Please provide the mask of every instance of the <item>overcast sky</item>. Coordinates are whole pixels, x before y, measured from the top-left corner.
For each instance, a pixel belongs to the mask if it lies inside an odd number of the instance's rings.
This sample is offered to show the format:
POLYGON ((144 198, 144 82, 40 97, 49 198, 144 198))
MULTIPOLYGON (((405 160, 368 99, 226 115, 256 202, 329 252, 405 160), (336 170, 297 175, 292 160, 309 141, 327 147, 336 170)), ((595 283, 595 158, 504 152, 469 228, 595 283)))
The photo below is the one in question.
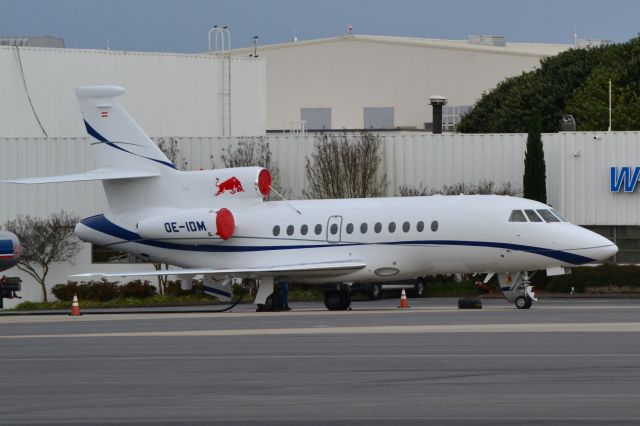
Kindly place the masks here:
POLYGON ((407 36, 452 39, 464 39, 471 34, 502 35, 515 42, 572 43, 575 27, 580 38, 606 39, 621 42, 637 35, 640 29, 640 1, 624 0, 440 0, 272 0, 231 0, 225 1, 187 0, 0 0, 0 36, 52 35, 63 38, 69 48, 105 48, 108 42, 113 50, 188 52, 207 51, 207 32, 213 25, 226 25, 231 29, 232 47, 247 47, 253 35, 258 35, 260 45, 290 41, 295 35, 301 40, 344 35, 350 23, 354 34, 407 36))

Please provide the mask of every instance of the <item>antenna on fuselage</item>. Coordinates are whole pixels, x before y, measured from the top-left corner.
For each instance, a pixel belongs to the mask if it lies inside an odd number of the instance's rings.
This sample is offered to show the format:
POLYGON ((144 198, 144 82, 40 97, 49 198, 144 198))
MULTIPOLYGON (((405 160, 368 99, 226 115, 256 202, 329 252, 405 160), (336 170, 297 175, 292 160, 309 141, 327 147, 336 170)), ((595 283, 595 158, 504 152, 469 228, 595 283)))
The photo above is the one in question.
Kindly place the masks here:
POLYGON ((276 190, 270 184, 270 189, 291 207, 294 211, 300 215, 302 215, 302 214, 299 210, 294 207, 292 203, 276 190))

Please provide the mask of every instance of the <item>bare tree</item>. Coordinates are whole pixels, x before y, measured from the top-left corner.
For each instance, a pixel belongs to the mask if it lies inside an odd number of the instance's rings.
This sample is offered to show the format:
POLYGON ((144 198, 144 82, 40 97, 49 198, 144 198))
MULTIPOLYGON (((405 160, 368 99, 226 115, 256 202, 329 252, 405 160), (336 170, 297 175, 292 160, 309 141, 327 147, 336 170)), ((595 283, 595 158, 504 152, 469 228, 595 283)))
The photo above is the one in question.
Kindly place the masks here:
POLYGON ((481 180, 479 184, 459 183, 451 185, 445 185, 439 190, 434 189, 423 185, 417 187, 413 187, 408 185, 403 185, 399 187, 400 196, 428 196, 437 194, 448 195, 458 195, 462 194, 466 195, 477 194, 492 194, 501 195, 522 196, 521 190, 510 182, 505 183, 496 188, 495 182, 487 180, 481 180))
POLYGON ((338 133, 318 134, 314 146, 314 151, 311 156, 306 158, 305 171, 309 187, 304 191, 304 195, 309 198, 358 198, 375 197, 384 195, 387 184, 386 175, 378 173, 381 161, 381 141, 379 136, 368 132, 363 132, 359 134, 351 135, 344 133, 338 133))
POLYGON ((16 234, 21 243, 21 254, 17 267, 35 279, 41 286, 44 302, 49 301, 46 287, 46 279, 52 264, 62 262, 71 263, 72 258, 76 256, 80 250, 82 244, 72 233, 79 218, 62 211, 44 219, 21 215, 5 224, 6 229, 16 234))
MULTIPOLYGON (((180 170, 186 170, 188 166, 188 161, 182 156, 177 139, 173 138, 158 138, 157 143, 158 147, 173 164, 180 170)), ((168 283, 168 275, 158 275, 158 290, 159 294, 165 294, 168 283)), ((163 269, 169 269, 170 264, 161 262, 152 262, 154 268, 159 271, 163 269)))
POLYGON ((169 160, 172 163, 180 170, 186 170, 188 166, 188 161, 183 157, 179 148, 177 139, 173 138, 158 138, 157 143, 158 148, 162 151, 169 160))

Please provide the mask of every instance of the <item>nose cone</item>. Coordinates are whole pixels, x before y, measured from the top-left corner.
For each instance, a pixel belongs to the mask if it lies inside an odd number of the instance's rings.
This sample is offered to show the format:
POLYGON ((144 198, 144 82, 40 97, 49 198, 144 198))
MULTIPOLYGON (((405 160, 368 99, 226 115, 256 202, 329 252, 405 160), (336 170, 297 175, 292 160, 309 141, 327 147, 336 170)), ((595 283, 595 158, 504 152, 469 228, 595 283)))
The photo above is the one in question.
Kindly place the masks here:
POLYGON ((592 259, 595 261, 603 261, 618 253, 618 247, 610 240, 594 232, 581 228, 583 232, 582 237, 582 247, 578 251, 581 255, 592 259))

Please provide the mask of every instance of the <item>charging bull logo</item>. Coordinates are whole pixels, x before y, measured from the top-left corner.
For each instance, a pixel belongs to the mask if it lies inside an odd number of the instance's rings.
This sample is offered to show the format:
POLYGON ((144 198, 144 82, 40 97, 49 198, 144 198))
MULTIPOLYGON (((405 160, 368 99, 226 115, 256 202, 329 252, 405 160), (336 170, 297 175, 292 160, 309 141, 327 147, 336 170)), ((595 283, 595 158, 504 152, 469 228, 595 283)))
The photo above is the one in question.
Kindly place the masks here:
POLYGON ((219 178, 216 178, 215 186, 219 189, 215 195, 216 197, 228 191, 232 194, 239 192, 244 192, 241 182, 235 177, 232 177, 220 183, 219 182, 219 178))

